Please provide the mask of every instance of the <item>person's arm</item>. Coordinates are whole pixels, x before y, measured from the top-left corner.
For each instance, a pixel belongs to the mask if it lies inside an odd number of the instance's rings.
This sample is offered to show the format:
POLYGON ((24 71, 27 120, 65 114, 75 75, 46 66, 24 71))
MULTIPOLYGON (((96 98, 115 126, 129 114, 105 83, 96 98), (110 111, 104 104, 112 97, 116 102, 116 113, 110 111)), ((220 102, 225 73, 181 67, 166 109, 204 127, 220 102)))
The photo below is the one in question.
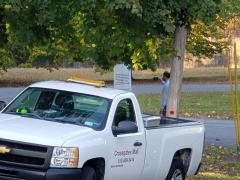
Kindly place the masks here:
POLYGON ((163 84, 163 85, 167 82, 162 79, 160 79, 162 84, 163 84))

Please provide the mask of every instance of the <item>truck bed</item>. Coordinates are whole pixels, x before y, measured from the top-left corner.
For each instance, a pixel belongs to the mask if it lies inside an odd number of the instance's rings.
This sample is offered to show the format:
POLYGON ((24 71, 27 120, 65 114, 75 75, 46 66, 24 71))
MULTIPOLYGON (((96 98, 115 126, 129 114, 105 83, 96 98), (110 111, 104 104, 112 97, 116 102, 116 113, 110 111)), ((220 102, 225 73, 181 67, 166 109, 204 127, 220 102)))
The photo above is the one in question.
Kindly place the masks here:
POLYGON ((147 114, 143 113, 142 115, 144 123, 145 128, 147 129, 164 128, 179 127, 184 126, 188 126, 199 125, 202 123, 200 122, 199 122, 187 119, 179 118, 162 117, 160 118, 159 116, 147 114))
POLYGON ((176 155, 177 151, 185 149, 190 150, 189 166, 188 168, 187 175, 194 175, 198 168, 201 161, 202 152, 204 143, 204 125, 200 122, 196 122, 191 120, 180 118, 172 118, 166 117, 160 118, 159 116, 146 114, 142 114, 143 119, 145 127, 147 147, 146 150, 146 167, 154 164, 154 165, 149 173, 148 168, 144 168, 143 177, 142 179, 165 179, 168 173, 172 163, 173 157, 176 155))

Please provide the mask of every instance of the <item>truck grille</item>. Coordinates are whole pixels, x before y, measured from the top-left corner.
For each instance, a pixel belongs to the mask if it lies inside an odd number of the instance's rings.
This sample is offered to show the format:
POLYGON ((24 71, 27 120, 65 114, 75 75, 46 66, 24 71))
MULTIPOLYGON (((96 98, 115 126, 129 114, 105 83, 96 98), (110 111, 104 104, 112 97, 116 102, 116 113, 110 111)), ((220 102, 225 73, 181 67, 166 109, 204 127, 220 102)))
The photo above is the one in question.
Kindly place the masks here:
POLYGON ((42 169, 46 169, 49 167, 51 156, 53 151, 53 147, 45 146, 41 145, 24 143, 20 142, 17 142, 9 140, 4 140, 0 139, 0 146, 5 146, 11 149, 12 150, 8 153, 4 154, 0 154, 0 164, 4 164, 18 166, 35 168, 42 169))

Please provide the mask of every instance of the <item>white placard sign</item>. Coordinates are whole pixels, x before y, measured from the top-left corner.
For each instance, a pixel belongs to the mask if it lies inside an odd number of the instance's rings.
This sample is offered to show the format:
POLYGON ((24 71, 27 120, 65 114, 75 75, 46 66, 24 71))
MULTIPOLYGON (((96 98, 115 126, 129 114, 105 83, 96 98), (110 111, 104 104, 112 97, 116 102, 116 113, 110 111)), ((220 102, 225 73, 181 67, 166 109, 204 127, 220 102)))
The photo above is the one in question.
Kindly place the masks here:
POLYGON ((131 72, 129 68, 128 70, 128 67, 123 64, 117 64, 116 66, 115 64, 114 71, 114 87, 115 89, 119 89, 129 91, 133 90, 132 89, 131 72))

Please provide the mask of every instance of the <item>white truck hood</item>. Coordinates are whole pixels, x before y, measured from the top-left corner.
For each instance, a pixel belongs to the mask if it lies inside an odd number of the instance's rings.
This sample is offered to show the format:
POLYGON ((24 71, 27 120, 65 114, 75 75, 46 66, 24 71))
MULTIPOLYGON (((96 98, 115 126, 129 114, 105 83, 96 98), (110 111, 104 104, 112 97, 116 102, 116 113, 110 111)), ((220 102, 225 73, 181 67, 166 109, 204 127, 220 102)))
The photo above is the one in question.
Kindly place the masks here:
POLYGON ((17 115, 12 115, 0 113, 0 139, 6 139, 16 141, 31 143, 44 145, 55 146, 62 146, 67 140, 72 138, 76 136, 84 136, 94 132, 94 130, 90 128, 81 126, 63 123, 54 122, 43 120, 30 118, 26 117, 22 117, 17 115))

